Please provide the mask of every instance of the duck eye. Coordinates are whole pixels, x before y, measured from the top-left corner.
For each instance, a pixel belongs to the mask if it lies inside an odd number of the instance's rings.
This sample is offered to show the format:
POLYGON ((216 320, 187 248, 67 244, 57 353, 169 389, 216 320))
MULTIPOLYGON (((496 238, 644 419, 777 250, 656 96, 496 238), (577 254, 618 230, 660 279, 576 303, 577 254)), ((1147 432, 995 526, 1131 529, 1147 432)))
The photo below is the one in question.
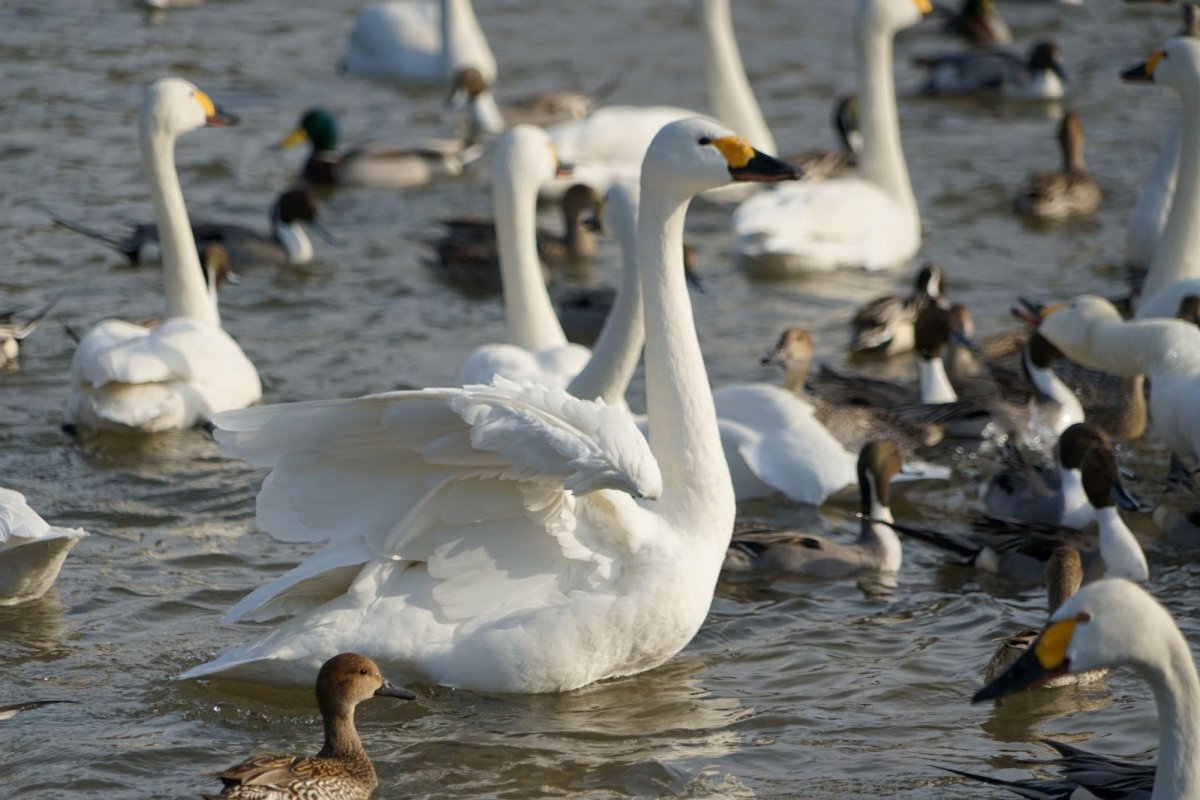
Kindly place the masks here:
POLYGON ((702 137, 698 140, 698 144, 702 146, 708 145, 712 143, 711 138, 707 137, 702 137))
POLYGON ((366 668, 362 668, 360 671, 361 676, 362 675, 369 675, 370 671, 366 668))

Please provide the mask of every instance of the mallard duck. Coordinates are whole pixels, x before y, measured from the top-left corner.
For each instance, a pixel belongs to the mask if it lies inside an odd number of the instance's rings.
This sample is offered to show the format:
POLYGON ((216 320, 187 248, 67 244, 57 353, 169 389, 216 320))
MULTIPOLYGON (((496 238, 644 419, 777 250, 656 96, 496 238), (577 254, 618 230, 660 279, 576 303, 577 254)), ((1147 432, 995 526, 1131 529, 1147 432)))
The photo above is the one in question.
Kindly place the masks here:
POLYGON ((1029 100, 1055 100, 1064 97, 1067 78, 1060 50, 1054 42, 1045 41, 1035 44, 1026 58, 1004 49, 984 49, 917 57, 912 62, 929 73, 918 91, 926 95, 956 95, 983 92, 998 92, 1008 97, 1029 100))
POLYGON ((788 161, 804 169, 806 179, 810 181, 842 176, 850 173, 856 168, 862 144, 862 136, 858 126, 858 95, 851 94, 837 97, 834 103, 832 123, 838 142, 838 148, 834 150, 812 150, 794 154, 788 157, 788 161))
POLYGON ((57 297, 33 313, 23 310, 11 310, 0 312, 0 368, 17 361, 19 355, 21 342, 32 334, 40 325, 42 321, 58 302, 57 297))
POLYGON ((996 9, 992 0, 964 0, 958 12, 947 12, 949 15, 943 27, 945 32, 961 37, 971 44, 1008 44, 1013 40, 1011 31, 996 9))
POLYGON ((458 175, 482 153, 479 146, 458 140, 432 139, 399 144, 367 143, 339 153, 339 127, 333 114, 323 109, 310 109, 302 117, 296 128, 278 143, 278 148, 285 149, 308 141, 312 148, 299 176, 301 183, 316 187, 406 188, 425 184, 438 177, 458 175))
POLYGON ((1071 217, 1092 215, 1099 208, 1103 194, 1088 171, 1084 156, 1084 137, 1082 125, 1077 115, 1070 111, 1063 118, 1057 131, 1064 164, 1059 171, 1038 173, 1032 176, 1019 192, 1014 201, 1014 207, 1018 214, 1045 220, 1059 220, 1071 217))
POLYGON ((354 653, 342 653, 326 661, 318 673, 315 690, 325 732, 324 745, 316 756, 294 756, 271 753, 258 755, 215 774, 225 786, 219 795, 205 795, 206 800, 221 798, 237 798, 249 800, 367 800, 378 785, 375 770, 364 748, 354 725, 354 710, 358 704, 373 697, 390 697, 409 700, 416 699, 416 694, 393 684, 382 676, 378 667, 370 658, 354 653))
POLYGON ((0 606, 10 606, 40 598, 51 588, 68 553, 87 533, 83 529, 51 526, 30 507, 21 493, 0 487, 0 606))
POLYGON ((453 107, 467 109, 470 127, 469 140, 476 141, 484 135, 498 135, 514 125, 527 124, 544 127, 560 122, 584 118, 595 108, 596 104, 615 89, 617 81, 611 81, 591 94, 569 90, 544 91, 510 99, 498 105, 491 88, 479 70, 473 67, 467 67, 456 72, 447 104, 453 107))
POLYGON ((914 323, 920 311, 931 302, 940 302, 944 296, 945 286, 945 273, 939 265, 929 262, 917 274, 913 293, 907 296, 889 295, 876 298, 858 309, 852 319, 851 351, 856 353, 886 355, 890 356, 912 351, 914 344, 914 323))
MULTIPOLYGON (((200 222, 192 224, 192 233, 199 250, 210 244, 220 245, 233 268, 239 271, 258 265, 304 264, 312 259, 314 251, 310 239, 303 228, 309 228, 331 243, 337 241, 319 222, 317 204, 311 192, 305 189, 289 189, 278 196, 272 205, 269 214, 269 234, 235 224, 200 222)), ((53 215, 52 219, 56 224, 100 242, 126 257, 131 264, 141 264, 149 245, 158 246, 158 226, 156 222, 128 225, 123 235, 102 231, 53 215)))

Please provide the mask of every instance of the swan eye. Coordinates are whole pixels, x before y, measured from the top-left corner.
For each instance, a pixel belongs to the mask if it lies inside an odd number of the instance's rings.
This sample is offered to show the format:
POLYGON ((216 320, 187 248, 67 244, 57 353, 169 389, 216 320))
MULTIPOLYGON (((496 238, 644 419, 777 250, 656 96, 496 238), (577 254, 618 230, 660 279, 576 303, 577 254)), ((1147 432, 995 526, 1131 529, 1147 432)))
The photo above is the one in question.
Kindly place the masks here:
POLYGON ((702 137, 698 140, 698 144, 702 146, 710 145, 712 143, 712 139, 708 137, 702 137))
POLYGON ((1083 611, 1078 614, 1075 618, 1078 623, 1083 624, 1089 623, 1092 619, 1092 615, 1088 611, 1083 611))

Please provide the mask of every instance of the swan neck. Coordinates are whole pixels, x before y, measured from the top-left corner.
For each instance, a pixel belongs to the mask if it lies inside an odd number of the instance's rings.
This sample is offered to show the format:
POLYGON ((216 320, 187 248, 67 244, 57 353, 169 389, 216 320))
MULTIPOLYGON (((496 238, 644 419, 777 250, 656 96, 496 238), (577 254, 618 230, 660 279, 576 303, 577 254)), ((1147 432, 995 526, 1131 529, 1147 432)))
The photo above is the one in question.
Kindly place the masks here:
POLYGON ((1160 624, 1155 639, 1163 643, 1154 660, 1138 667, 1153 691, 1159 719, 1159 751, 1152 800, 1183 798, 1194 800, 1200 797, 1200 684, 1188 645, 1175 624, 1160 624))
POLYGON ((878 186, 911 214, 919 230, 919 214, 902 147, 893 73, 893 35, 890 31, 874 29, 868 23, 857 30, 856 43, 859 76, 860 126, 863 141, 859 161, 859 172, 863 178, 878 186))
POLYGON ((537 184, 517 162, 505 164, 495 171, 492 193, 506 316, 507 338, 509 343, 534 352, 566 345, 567 341, 545 288, 541 264, 536 247, 536 220, 537 184))
POLYGON ((174 160, 175 135, 143 129, 139 136, 143 159, 155 208, 161 251, 161 257, 168 318, 184 317, 220 326, 215 294, 210 293, 205 283, 174 160))
POLYGON ((722 522, 733 519, 734 501, 732 482, 721 444, 713 399, 697 336, 683 268, 682 235, 690 196, 673 196, 659 188, 647 164, 643 167, 638 235, 638 260, 645 307, 645 367, 650 447, 659 464, 664 480, 662 511, 683 523, 695 522, 697 530, 722 531, 721 536, 729 536, 722 522))
POLYGON ((745 138, 760 151, 772 155, 776 154, 776 144, 756 99, 746 73, 734 33, 729 0, 702 0, 701 14, 705 36, 705 71, 710 101, 714 114, 720 121, 745 138))
POLYGON ((919 379, 921 402, 927 404, 939 404, 956 402, 958 398, 946 372, 944 363, 941 357, 928 358, 918 358, 919 379))
POLYGON ((1142 299, 1152 297, 1161 289, 1171 283, 1185 278, 1200 277, 1200 103, 1184 102, 1182 108, 1178 171, 1174 196, 1161 240, 1155 251, 1141 294, 1142 299))
POLYGON ((1152 261, 1169 214, 1177 180, 1182 134, 1182 124, 1181 115, 1177 113, 1174 117, 1155 164, 1131 214, 1127 239, 1127 251, 1130 262, 1147 268, 1152 261))

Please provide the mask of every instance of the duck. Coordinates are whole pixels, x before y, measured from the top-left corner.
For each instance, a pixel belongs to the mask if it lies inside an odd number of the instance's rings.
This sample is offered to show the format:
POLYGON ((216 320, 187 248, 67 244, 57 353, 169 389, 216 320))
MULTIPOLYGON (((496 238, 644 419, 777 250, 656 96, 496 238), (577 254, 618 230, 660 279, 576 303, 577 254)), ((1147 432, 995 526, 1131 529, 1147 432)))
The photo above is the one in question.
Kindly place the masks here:
POLYGON ((898 533, 912 537, 956 557, 961 564, 986 572, 1001 574, 1031 582, 1040 579, 1044 564, 1059 546, 1069 544, 1084 551, 1085 571, 1089 577, 1120 577, 1141 582, 1148 581, 1149 571, 1145 556, 1137 540, 1119 514, 1117 504, 1128 510, 1143 510, 1141 503, 1126 491, 1121 481, 1116 456, 1110 447, 1092 446, 1085 455, 1080 469, 1083 488, 1090 503, 1095 507, 1098 532, 1096 539, 1052 526, 1048 528, 987 518, 979 519, 970 534, 952 534, 890 523, 898 533))
POLYGON ((1024 797, 1088 796, 1161 800, 1200 797, 1200 683, 1188 644, 1168 611, 1143 588, 1129 581, 1115 578, 1098 581, 1079 590, 1051 615, 1044 630, 1023 657, 973 696, 972 703, 995 700, 1066 674, 1077 674, 1099 669, 1127 667, 1151 685, 1160 723, 1159 758, 1155 766, 1132 763, 1058 743, 1048 743, 1063 756, 1063 778, 1054 781, 1012 782, 951 769, 959 775, 1004 787, 1024 797))
POLYGON ((788 156, 788 161, 804 169, 806 180, 812 181, 851 174, 857 166, 863 139, 858 124, 858 97, 852 93, 835 97, 832 123, 838 143, 838 148, 834 150, 819 149, 805 151, 788 156))
POLYGON ((302 564, 253 592, 232 608, 227 621, 291 617, 179 677, 186 679, 214 676, 288 685, 311 679, 321 653, 355 648, 386 668, 418 674, 435 683, 474 691, 532 693, 569 691, 605 678, 639 673, 671 659, 691 640, 707 616, 734 520, 735 502, 681 264, 684 219, 692 196, 734 180, 795 180, 797 172, 712 120, 691 118, 669 124, 653 139, 641 171, 637 261, 644 300, 646 395, 651 437, 642 438, 627 410, 534 384, 518 384, 499 376, 489 385, 385 393, 362 398, 261 407, 218 416, 216 436, 225 454, 275 466, 258 499, 260 528, 289 540, 327 543, 302 564))
POLYGON ((468 67, 476 68, 490 85, 496 81, 497 65, 484 33, 477 20, 470 0, 388 0, 369 3, 359 12, 349 37, 342 67, 345 72, 358 75, 396 80, 404 84, 423 85, 446 85, 458 70, 468 67))
POLYGON ((304 113, 295 129, 277 144, 278 149, 286 149, 307 142, 311 145, 310 153, 297 179, 305 186, 327 188, 342 186, 365 188, 408 188, 426 184, 439 177, 457 176, 481 155, 482 149, 476 144, 455 139, 430 139, 398 144, 382 143, 367 143, 339 154, 339 128, 335 116, 325 109, 313 108, 304 113))
MULTIPOLYGON (((1069 598, 1079 590, 1083 582, 1084 573, 1082 560, 1078 550, 1068 545, 1056 548, 1046 565, 1044 575, 1049 612, 1051 616, 1069 598)), ((985 682, 990 683, 1007 670, 1027 652, 1040 633, 1038 629, 1028 629, 1001 640, 999 646, 985 668, 985 682)), ((1060 675, 1041 684, 1039 688, 1059 688, 1064 686, 1089 684, 1104 678, 1108 671, 1104 668, 1085 672, 1060 675)))
MULTIPOLYGON (((615 182, 636 182, 638 171, 650 141, 663 126, 679 119, 696 116, 698 112, 675 106, 645 106, 614 105, 600 107, 583 119, 567 121, 551 126, 548 131, 560 158, 574 167, 574 179, 588 184, 603 192, 615 182)), ((760 151, 774 154, 777 147, 748 81, 733 31, 729 0, 699 0, 697 6, 704 35, 704 61, 709 100, 713 116, 728 127, 736 131, 760 151)), ((751 187, 725 188, 704 195, 709 200, 733 199, 744 194, 743 190, 751 187)), ((544 198, 556 198, 569 184, 563 181, 549 181, 540 188, 544 198)))
POLYGON ((920 21, 933 8, 928 0, 864 0, 857 5, 854 27, 858 68, 862 144, 857 175, 789 187, 755 195, 737 206, 733 219, 740 265, 754 277, 778 279, 848 267, 876 270, 893 269, 905 264, 919 249, 921 238, 920 216, 902 150, 891 59, 893 39, 896 33, 920 21))
POLYGON ((851 321, 852 331, 850 348, 852 353, 890 356, 911 352, 914 346, 914 323, 920 311, 930 302, 937 303, 943 301, 946 283, 944 268, 930 261, 920 269, 916 276, 913 294, 907 295, 886 295, 871 300, 856 311, 851 321))
POLYGON ((159 225, 167 318, 152 330, 120 320, 102 321, 85 334, 72 357, 70 390, 65 417, 69 427, 129 434, 145 434, 186 429, 207 422, 216 412, 248 406, 262 398, 258 372, 236 342, 222 329, 212 275, 207 283, 198 255, 174 162, 175 141, 181 135, 201 127, 224 127, 237 121, 217 108, 207 94, 183 79, 165 78, 153 82, 146 90, 139 120, 139 140, 159 225))
MULTIPOLYGON (((499 292, 502 287, 499 250, 493 220, 457 217, 438 219, 445 231, 438 238, 425 241, 434 251, 434 257, 425 262, 438 277, 445 282, 478 294, 499 292)), ((597 247, 596 229, 602 219, 603 199, 595 190, 585 184, 576 184, 565 193, 561 202, 563 233, 559 234, 538 227, 535 232, 539 260, 545 264, 577 264, 589 262, 594 258, 597 247)))
POLYGON ((957 13, 950 13, 943 27, 944 32, 958 36, 973 45, 1008 44, 1012 42, 1012 32, 998 12, 992 0, 963 0, 962 5, 957 13))
POLYGON ((38 599, 47 593, 54 583, 68 554, 88 533, 82 529, 51 526, 30 507, 20 492, 0 487, 0 606, 12 606, 38 599))
POLYGON ((902 548, 895 531, 885 523, 892 521, 889 497, 891 480, 902 471, 903 463, 900 448, 895 441, 884 440, 866 443, 861 450, 857 463, 857 477, 860 490, 862 515, 859 537, 853 542, 841 543, 819 535, 795 530, 774 530, 735 532, 725 558, 723 571, 733 573, 766 570, 819 578, 842 578, 869 572, 897 573, 902 563, 902 548))
POLYGON ((1200 326, 1200 295, 1194 294, 1189 294, 1181 297, 1175 316, 1176 318, 1194 325, 1200 326))
POLYGON ((416 694, 385 679, 378 666, 368 657, 355 653, 340 653, 325 662, 318 673, 315 692, 324 727, 324 745, 316 756, 296 756, 267 753, 254 756, 214 775, 222 781, 223 788, 219 795, 204 795, 205 800, 221 798, 242 798, 246 800, 307 800, 312 797, 327 800, 367 800, 379 784, 376 772, 363 746, 354 723, 354 711, 358 704, 374 697, 388 697, 406 700, 416 700, 416 694))
POLYGON ((59 298, 55 298, 38 310, 31 312, 24 310, 7 310, 0 313, 0 367, 15 365, 18 359, 22 342, 36 331, 45 317, 57 304, 59 298))
POLYGON ((498 105, 491 87, 478 69, 468 66, 458 71, 455 75, 447 104, 454 108, 467 110, 469 130, 468 139, 477 140, 489 135, 499 135, 513 125, 526 124, 543 127, 566 121, 583 119, 596 108, 598 103, 616 88, 618 80, 611 80, 590 94, 579 91, 564 90, 542 91, 511 99, 498 105))
POLYGON ((1062 170, 1038 173, 1030 177, 1014 199, 1014 208, 1018 214, 1035 219, 1056 220, 1093 215, 1099 207, 1102 199, 1102 192, 1088 171, 1084 156, 1084 133, 1079 117, 1073 112, 1067 112, 1059 124, 1058 136, 1063 158, 1062 170))
MULTIPOLYGON (((1162 235, 1171 209, 1176 188, 1180 158, 1182 131, 1182 114, 1177 112, 1168 128, 1155 163, 1133 209, 1128 217, 1126 244, 1126 262, 1132 271, 1143 272, 1149 268, 1162 235)), ((1200 38, 1200 16, 1195 5, 1186 1, 1181 4, 1184 24, 1178 35, 1200 38)))
POLYGON ((997 92, 1011 99, 1038 101, 1054 101, 1064 97, 1068 80, 1060 49, 1053 41, 1042 41, 1035 44, 1025 58, 1009 50, 993 48, 917 57, 913 61, 914 65, 925 70, 928 74, 918 90, 923 95, 956 95, 997 92))
POLYGON ((10 719, 25 711, 31 710, 53 704, 70 703, 75 703, 76 701, 52 699, 28 701, 14 704, 0 705, 0 721, 10 719))
MULTIPOLYGON (((318 209, 315 197, 308 189, 294 188, 280 193, 272 204, 269 214, 269 235, 238 224, 200 222, 192 225, 192 234, 200 251, 208 244, 220 244, 235 270, 242 271, 249 267, 263 265, 281 266, 306 264, 313 259, 314 249, 305 228, 313 231, 327 241, 335 244, 337 240, 318 220, 318 209)), ((121 234, 101 231, 55 215, 50 216, 55 224, 98 241, 124 256, 132 266, 142 263, 150 246, 158 244, 158 226, 156 222, 127 225, 121 234)))

